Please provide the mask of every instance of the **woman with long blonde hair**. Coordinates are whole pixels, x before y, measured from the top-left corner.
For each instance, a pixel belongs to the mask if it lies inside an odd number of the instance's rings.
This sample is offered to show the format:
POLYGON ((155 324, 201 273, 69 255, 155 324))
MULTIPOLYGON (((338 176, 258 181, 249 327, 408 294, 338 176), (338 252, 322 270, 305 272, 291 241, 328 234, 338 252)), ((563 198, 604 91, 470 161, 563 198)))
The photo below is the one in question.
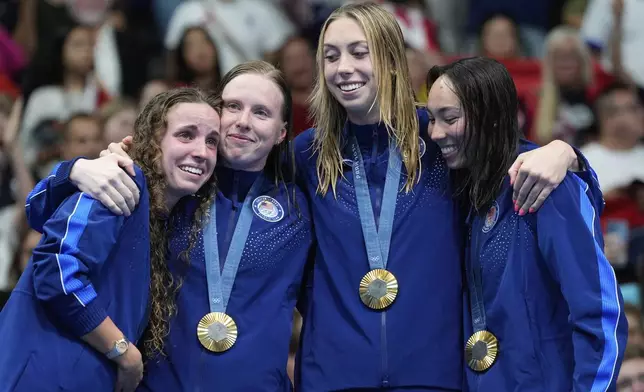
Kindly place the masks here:
POLYGON ((579 35, 578 31, 570 27, 562 26, 554 29, 548 34, 545 47, 546 51, 542 64, 542 82, 539 93, 533 136, 534 140, 542 145, 556 139, 560 139, 573 144, 579 139, 579 134, 591 126, 594 120, 591 104, 594 93, 593 85, 594 81, 592 57, 589 50, 579 35))
MULTIPOLYGON (((152 341, 167 332, 165 317, 172 312, 172 292, 166 288, 171 282, 165 258, 169 212, 186 197, 208 195, 213 184, 210 179, 217 159, 216 150, 220 123, 216 100, 193 88, 164 93, 153 99, 137 118, 131 154, 135 165, 130 173, 141 193, 140 205, 127 217, 114 214, 99 202, 81 191, 67 193, 55 209, 46 208, 47 187, 65 168, 57 168, 48 178, 37 185, 28 197, 26 208, 31 227, 43 233, 42 237, 0 317, 0 324, 5 348, 0 355, 1 370, 0 391, 46 391, 54 389, 73 391, 134 391, 143 375, 142 356, 136 345, 142 342, 148 318, 152 341), (199 175, 185 173, 184 166, 199 170, 199 175), (191 129, 189 139, 185 134, 185 127, 191 129)), ((181 244, 188 249, 194 245, 192 241, 181 244)), ((208 205, 206 197, 200 208, 208 205)))
MULTIPOLYGON (((219 145, 219 163, 215 171, 218 187, 207 197, 213 200, 205 218, 201 213, 194 216, 197 201, 189 201, 179 206, 171 217, 173 228, 169 235, 169 251, 165 260, 170 271, 168 288, 158 287, 166 293, 168 306, 152 313, 164 321, 162 329, 149 328, 146 373, 139 390, 162 391, 186 391, 219 389, 227 391, 288 391, 293 387, 286 372, 293 313, 312 240, 312 227, 305 196, 291 180, 293 174, 292 139, 292 100, 282 73, 266 62, 255 61, 237 65, 223 77, 220 88, 222 100, 221 135, 219 145), (199 245, 186 251, 183 243, 196 241, 199 245), (207 223, 192 231, 195 222, 203 222, 207 223)), ((99 160, 78 162, 72 180, 82 189, 117 166, 114 162, 104 163, 99 160), (95 175, 86 168, 93 163, 103 167, 95 175)), ((123 155, 128 156, 117 143, 109 147, 123 155)), ((47 198, 52 198, 62 187, 55 187, 47 198)), ((108 197, 106 204, 115 205, 108 197)))
MULTIPOLYGON (((296 138, 296 161, 303 190, 309 195, 317 242, 316 256, 302 311, 304 318, 301 345, 297 358, 297 388, 302 391, 345 390, 356 388, 399 390, 461 391, 463 374, 462 323, 461 223, 463 219, 454 203, 445 161, 458 150, 459 145, 436 145, 427 138, 428 113, 414 103, 402 33, 394 17, 378 5, 366 3, 345 6, 335 11, 323 26, 317 53, 318 79, 311 100, 312 114, 317 126, 296 138)), ((515 181, 519 210, 537 207, 553 185, 560 181, 576 154, 562 142, 520 157, 512 170, 523 164, 515 181), (532 159, 542 161, 541 167, 527 165, 532 159)))

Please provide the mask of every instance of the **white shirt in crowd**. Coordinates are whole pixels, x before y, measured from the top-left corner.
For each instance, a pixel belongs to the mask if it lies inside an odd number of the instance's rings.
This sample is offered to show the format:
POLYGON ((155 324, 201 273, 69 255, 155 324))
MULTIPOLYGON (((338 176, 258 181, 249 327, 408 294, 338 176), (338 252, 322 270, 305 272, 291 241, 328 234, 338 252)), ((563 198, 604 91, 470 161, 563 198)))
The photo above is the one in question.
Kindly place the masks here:
POLYGON ((600 186, 604 194, 631 185, 635 180, 644 182, 644 145, 640 144, 629 150, 612 150, 605 147, 598 143, 593 142, 581 149, 581 150, 597 174, 600 186))
MULTIPOLYGON (((622 41, 621 45, 624 68, 639 86, 644 87, 644 24, 642 20, 644 16, 644 0, 624 0, 622 41)), ((585 12, 581 32, 582 37, 589 43, 602 49, 602 63, 609 71, 613 68, 610 59, 610 37, 613 27, 613 22, 612 0, 591 0, 585 12)))
POLYGON ((171 50, 176 49, 185 30, 191 27, 199 26, 206 27, 217 47, 221 71, 225 73, 238 64, 246 61, 262 59, 265 53, 278 50, 295 31, 294 27, 290 20, 271 2, 263 0, 192 0, 181 3, 176 9, 169 24, 165 40, 165 47, 171 50))

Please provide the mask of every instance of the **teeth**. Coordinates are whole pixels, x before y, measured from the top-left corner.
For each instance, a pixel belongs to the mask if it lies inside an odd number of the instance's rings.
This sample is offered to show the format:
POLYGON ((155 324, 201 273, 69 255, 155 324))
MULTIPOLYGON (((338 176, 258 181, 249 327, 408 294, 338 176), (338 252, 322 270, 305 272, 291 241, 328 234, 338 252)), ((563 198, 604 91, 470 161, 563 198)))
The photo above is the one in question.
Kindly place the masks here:
POLYGON ((352 91, 357 89, 365 85, 365 83, 354 83, 350 84, 343 84, 339 86, 342 91, 352 91))
POLYGON ((179 168, 184 171, 193 174, 199 175, 203 174, 203 170, 201 169, 189 166, 180 166, 179 168))
POLYGON ((458 149, 454 146, 444 146, 446 147, 441 147, 441 152, 444 154, 448 154, 456 151, 458 149))

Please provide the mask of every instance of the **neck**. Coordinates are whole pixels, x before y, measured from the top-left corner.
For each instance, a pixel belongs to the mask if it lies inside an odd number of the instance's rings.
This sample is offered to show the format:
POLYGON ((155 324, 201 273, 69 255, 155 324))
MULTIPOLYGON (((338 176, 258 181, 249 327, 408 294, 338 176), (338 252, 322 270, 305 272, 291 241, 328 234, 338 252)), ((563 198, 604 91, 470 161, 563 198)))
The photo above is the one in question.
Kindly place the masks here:
POLYGON ((626 151, 630 150, 634 147, 636 143, 633 143, 628 139, 617 137, 613 137, 608 135, 604 135, 600 137, 599 142, 602 146, 610 150, 622 151, 626 151))
POLYGON ((245 163, 247 162, 242 163, 234 162, 223 159, 221 161, 221 165, 228 168, 239 171, 252 172, 259 172, 263 170, 265 166, 267 158, 262 161, 251 164, 245 163))
POLYGON ((179 198, 170 194, 166 192, 165 197, 165 202, 167 209, 168 214, 170 213, 179 200, 179 198))
POLYGON ((69 72, 64 77, 64 88, 69 91, 74 91, 83 90, 85 86, 85 77, 80 75, 69 72))
POLYGON ((357 125, 363 125, 376 124, 381 121, 376 105, 367 113, 354 113, 347 111, 347 116, 350 122, 357 125))

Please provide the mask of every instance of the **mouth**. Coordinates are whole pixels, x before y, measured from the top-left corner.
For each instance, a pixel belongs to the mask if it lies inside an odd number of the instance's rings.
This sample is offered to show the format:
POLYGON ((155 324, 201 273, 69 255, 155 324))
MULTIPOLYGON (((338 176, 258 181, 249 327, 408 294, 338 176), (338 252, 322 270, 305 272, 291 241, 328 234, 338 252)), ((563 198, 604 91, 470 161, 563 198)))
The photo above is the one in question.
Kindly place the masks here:
POLYGON ((344 83, 338 84, 339 89, 344 93, 350 93, 355 91, 363 87, 367 83, 363 82, 354 82, 350 83, 344 83))
POLYGON ((246 136, 239 134, 230 134, 226 136, 229 138, 231 138, 237 141, 248 142, 252 142, 254 141, 250 138, 246 136))
POLYGON ((204 171, 202 168, 200 168, 193 166, 186 165, 183 165, 179 166, 179 169, 187 173, 194 175, 199 176, 203 175, 204 171))
POLYGON ((452 145, 441 146, 440 148, 443 156, 450 155, 456 153, 458 149, 457 150, 457 146, 452 144, 452 145))

